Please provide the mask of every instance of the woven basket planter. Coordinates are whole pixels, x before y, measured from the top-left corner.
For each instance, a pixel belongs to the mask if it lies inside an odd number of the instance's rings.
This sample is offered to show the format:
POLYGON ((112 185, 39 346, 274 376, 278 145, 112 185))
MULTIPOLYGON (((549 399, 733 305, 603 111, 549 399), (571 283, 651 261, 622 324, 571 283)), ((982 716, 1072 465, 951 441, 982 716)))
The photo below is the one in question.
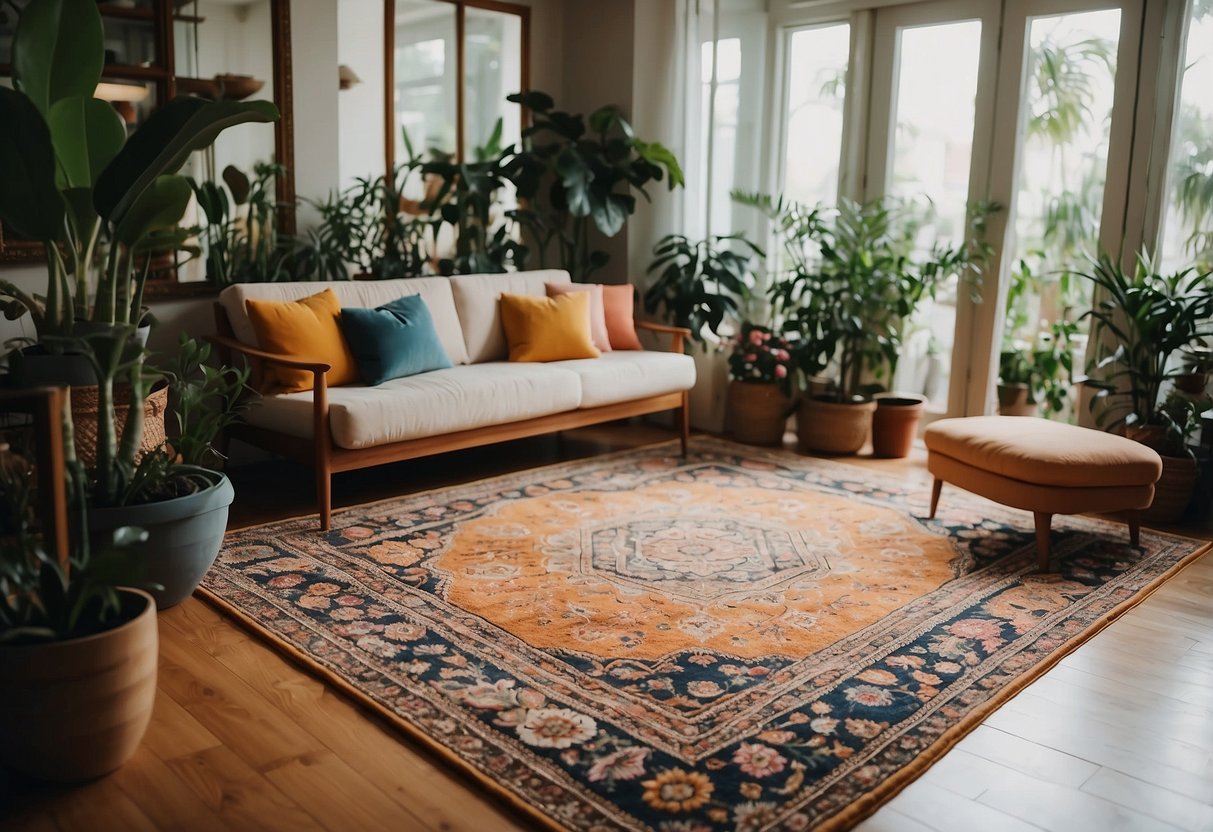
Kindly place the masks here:
MULTIPOLYGON (((98 433, 98 386, 73 387, 71 391, 72 416, 77 458, 88 468, 96 462, 96 445, 98 433)), ((144 426, 139 458, 164 444, 166 437, 164 418, 168 403, 168 387, 162 387, 149 395, 144 401, 144 426)), ((130 405, 131 392, 129 386, 121 386, 114 389, 114 408, 118 440, 121 441, 130 405)))
POLYGON ((774 445, 782 443, 788 418, 793 408, 793 399, 784 393, 780 384, 772 382, 749 382, 732 380, 728 390, 728 420, 734 439, 743 443, 759 445, 774 445))

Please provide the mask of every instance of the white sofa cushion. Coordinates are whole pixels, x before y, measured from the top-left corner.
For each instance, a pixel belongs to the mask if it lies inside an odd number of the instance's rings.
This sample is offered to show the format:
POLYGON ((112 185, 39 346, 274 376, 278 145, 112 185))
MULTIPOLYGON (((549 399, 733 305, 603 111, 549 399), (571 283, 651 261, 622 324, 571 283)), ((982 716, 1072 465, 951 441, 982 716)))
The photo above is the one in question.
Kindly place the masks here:
POLYGON ((443 276, 372 281, 301 282, 237 284, 224 289, 218 297, 227 314, 237 341, 253 346, 259 346, 246 310, 246 300, 294 301, 320 292, 327 288, 332 289, 344 307, 375 308, 407 295, 420 295, 431 313, 440 342, 454 364, 468 364, 468 355, 449 280, 443 276))
POLYGON ((573 371, 581 378, 581 408, 589 408, 690 389, 694 386, 696 378, 695 363, 690 356, 667 352, 645 351, 612 351, 597 358, 552 362, 548 366, 573 371))
MULTIPOLYGON (((329 388, 330 427, 334 443, 341 448, 358 449, 524 420, 577 409, 581 402, 581 383, 577 372, 547 364, 525 363, 487 363, 478 365, 460 366, 389 381, 376 387, 357 385, 329 388)), ((307 439, 312 436, 312 392, 267 396, 253 401, 244 417, 250 424, 307 439)))
POLYGON ((499 312, 499 300, 502 293, 546 297, 545 284, 569 282, 570 278, 567 272, 560 270, 541 270, 503 274, 457 275, 450 278, 455 306, 462 326, 469 363, 507 360, 508 348, 499 312))

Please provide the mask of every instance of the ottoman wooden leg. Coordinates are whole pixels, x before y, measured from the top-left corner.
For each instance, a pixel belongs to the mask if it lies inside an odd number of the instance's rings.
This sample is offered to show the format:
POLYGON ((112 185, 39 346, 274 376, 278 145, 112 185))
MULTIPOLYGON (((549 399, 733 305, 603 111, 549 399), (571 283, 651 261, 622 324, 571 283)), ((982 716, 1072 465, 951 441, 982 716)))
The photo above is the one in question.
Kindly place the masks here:
POLYGON ((934 479, 930 505, 929 519, 935 519, 937 508, 940 497, 943 484, 943 480, 937 477, 934 479))
POLYGON ((1131 545, 1135 547, 1140 545, 1141 510, 1130 510, 1126 512, 1126 518, 1129 529, 1131 545))
POLYGON ((1038 567, 1041 572, 1048 572, 1050 556, 1050 535, 1052 514, 1044 512, 1034 512, 1035 527, 1038 556, 1038 567))

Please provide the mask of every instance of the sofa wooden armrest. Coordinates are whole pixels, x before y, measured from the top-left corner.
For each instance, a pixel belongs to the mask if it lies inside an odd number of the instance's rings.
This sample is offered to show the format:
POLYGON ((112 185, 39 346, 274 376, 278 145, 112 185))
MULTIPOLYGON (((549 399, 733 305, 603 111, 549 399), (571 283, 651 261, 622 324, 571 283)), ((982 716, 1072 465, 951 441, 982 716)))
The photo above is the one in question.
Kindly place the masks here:
POLYGON ((323 362, 312 362, 300 360, 287 355, 272 353, 258 349, 242 343, 232 338, 220 335, 207 336, 207 340, 216 346, 254 358, 288 368, 297 369, 322 374, 327 372, 331 369, 331 365, 323 362))
POLYGON ((685 339, 691 335, 689 328, 666 325, 645 321, 635 321, 636 329, 641 329, 661 334, 667 334, 671 336, 671 344, 670 351, 680 353, 684 351, 685 339))

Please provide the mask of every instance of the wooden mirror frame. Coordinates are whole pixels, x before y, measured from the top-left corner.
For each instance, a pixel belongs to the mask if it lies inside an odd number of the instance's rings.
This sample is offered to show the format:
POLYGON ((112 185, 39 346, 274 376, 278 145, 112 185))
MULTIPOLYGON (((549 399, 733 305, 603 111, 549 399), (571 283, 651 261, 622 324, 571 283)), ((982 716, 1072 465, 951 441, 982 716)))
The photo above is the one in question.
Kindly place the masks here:
MULTIPOLYGON (((464 154, 465 132, 464 103, 466 94, 465 79, 464 45, 466 12, 468 7, 518 16, 521 20, 521 90, 530 89, 531 39, 531 7, 495 0, 433 0, 455 5, 456 81, 456 158, 462 162, 464 154)), ((391 178, 395 164, 395 64, 396 0, 384 0, 384 139, 386 175, 391 178)))
MULTIPOLYGON (((296 197, 294 164, 293 95, 291 37, 290 0, 270 0, 274 103, 279 107, 280 119, 275 125, 275 160, 286 167, 286 174, 276 179, 276 197, 280 205, 279 226, 284 233, 293 234, 296 229, 296 197)), ((41 242, 7 239, 0 225, 0 268, 7 264, 25 264, 45 261, 45 251, 41 242)), ((177 93, 175 74, 169 74, 167 81, 166 101, 177 93)), ((171 65, 173 52, 170 40, 165 60, 171 65)), ((193 284, 170 283, 163 286, 185 286, 195 289, 193 284)))

